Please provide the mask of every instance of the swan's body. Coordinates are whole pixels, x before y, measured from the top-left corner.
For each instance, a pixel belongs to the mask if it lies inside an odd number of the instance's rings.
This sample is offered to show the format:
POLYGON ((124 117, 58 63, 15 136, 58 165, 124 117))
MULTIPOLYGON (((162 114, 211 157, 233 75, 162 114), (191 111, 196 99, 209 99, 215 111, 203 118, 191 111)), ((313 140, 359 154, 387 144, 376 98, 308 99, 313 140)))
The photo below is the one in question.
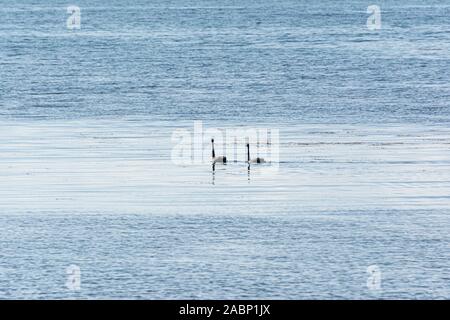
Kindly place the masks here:
POLYGON ((226 156, 216 156, 218 157, 213 157, 212 159, 213 163, 226 163, 227 161, 226 156))
POLYGON ((264 159, 259 157, 251 159, 250 156, 250 147, 248 142, 247 145, 247 162, 250 163, 255 163, 259 164, 267 162, 264 159))
POLYGON ((227 160, 226 156, 216 156, 215 154, 214 143, 214 139, 211 139, 212 145, 212 160, 213 164, 220 163, 226 164, 227 160))
POLYGON ((252 159, 249 161, 247 162, 252 163, 264 163, 266 162, 265 159, 257 157, 257 158, 252 159))

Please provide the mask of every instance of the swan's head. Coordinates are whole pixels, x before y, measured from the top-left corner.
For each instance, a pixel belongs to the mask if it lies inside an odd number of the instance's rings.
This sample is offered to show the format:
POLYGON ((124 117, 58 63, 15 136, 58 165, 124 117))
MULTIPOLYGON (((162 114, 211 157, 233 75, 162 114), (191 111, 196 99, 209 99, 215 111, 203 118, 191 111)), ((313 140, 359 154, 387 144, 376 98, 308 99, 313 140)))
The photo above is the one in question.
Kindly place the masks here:
POLYGON ((211 142, 214 143, 214 139, 211 139, 211 142))

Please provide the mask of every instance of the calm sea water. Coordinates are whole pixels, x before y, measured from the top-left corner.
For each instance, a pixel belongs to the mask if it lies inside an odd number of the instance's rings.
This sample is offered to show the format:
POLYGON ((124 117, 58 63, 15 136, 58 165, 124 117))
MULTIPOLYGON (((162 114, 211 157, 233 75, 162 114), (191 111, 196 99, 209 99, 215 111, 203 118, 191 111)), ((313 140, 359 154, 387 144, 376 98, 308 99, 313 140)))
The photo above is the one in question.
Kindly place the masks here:
MULTIPOLYGON (((215 1, 76 1, 81 10, 81 30, 67 30, 66 1, 0 1, 0 298, 271 298, 380 299, 450 298, 450 37, 450 1, 381 1, 382 30, 369 31, 366 26, 368 2, 362 1, 215 1), (212 168, 209 163, 181 166, 171 162, 172 134, 177 129, 193 130, 194 120, 202 120, 204 128, 271 128, 280 130, 278 171, 266 171, 270 164, 250 167, 240 162, 212 168), (81 287, 77 292, 66 287, 66 268, 73 264, 81 268, 81 287), (376 265, 380 269, 381 289, 367 287, 367 267, 376 265)), ((203 136, 205 154, 209 154, 209 136, 203 136)))

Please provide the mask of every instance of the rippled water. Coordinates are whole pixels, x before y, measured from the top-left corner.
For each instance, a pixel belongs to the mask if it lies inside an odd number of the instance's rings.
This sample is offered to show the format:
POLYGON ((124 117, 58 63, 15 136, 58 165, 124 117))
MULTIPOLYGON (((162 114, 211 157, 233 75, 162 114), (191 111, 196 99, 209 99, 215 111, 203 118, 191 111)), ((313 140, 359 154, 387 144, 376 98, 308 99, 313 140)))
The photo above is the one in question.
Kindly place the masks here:
MULTIPOLYGON (((450 116, 449 91, 450 2, 382 1, 382 30, 374 32, 366 29, 367 3, 360 1, 310 3, 306 1, 156 1, 149 4, 145 1, 78 1, 82 14, 82 30, 66 30, 66 2, 21 1, 0 3, 0 298, 385 298, 450 298, 450 116), (173 132, 178 129, 193 131, 194 120, 203 120, 204 128, 279 128, 279 161, 249 167, 241 162, 218 165, 213 172, 210 164, 176 165, 171 160, 173 132), (81 291, 66 289, 66 267, 77 264, 81 270, 81 291), (381 290, 367 288, 367 266, 377 265, 381 272, 381 290), (274 164, 280 167, 275 171, 267 170, 274 164)), ((209 154, 209 135, 203 137, 205 154, 209 154)))

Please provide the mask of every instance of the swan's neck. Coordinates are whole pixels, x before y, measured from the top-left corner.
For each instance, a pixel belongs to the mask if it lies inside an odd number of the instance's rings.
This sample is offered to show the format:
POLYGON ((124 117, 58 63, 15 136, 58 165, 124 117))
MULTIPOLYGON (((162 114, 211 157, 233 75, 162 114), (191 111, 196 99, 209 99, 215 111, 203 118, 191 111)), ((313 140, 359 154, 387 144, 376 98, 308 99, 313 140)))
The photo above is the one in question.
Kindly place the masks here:
POLYGON ((214 142, 213 143, 212 141, 212 158, 216 158, 215 157, 214 142))
POLYGON ((249 162, 250 160, 250 155, 249 144, 247 144, 247 158, 249 162))

